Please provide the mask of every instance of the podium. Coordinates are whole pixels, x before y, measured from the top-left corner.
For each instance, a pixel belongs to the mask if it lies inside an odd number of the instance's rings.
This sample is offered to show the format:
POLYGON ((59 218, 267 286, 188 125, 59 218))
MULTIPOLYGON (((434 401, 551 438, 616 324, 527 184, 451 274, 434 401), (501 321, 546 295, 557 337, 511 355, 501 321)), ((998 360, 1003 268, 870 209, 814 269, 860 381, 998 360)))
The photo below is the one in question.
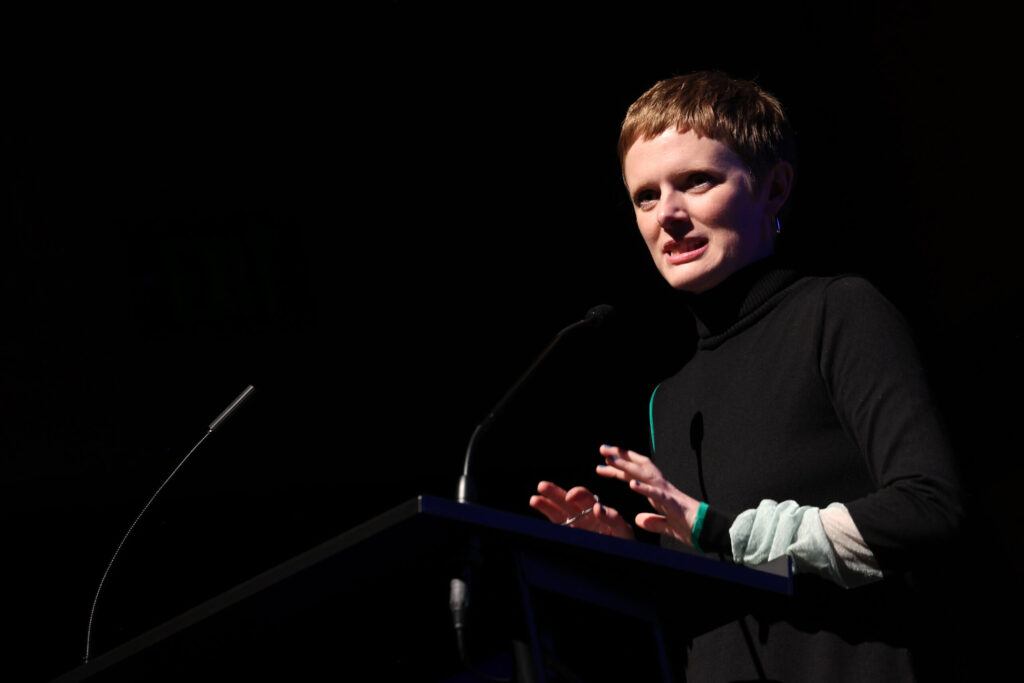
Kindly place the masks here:
POLYGON ((237 586, 98 656, 55 681, 168 681, 229 679, 478 681, 460 659, 448 601, 451 579, 463 578, 471 591, 465 649, 475 668, 491 675, 528 681, 609 680, 618 666, 634 680, 677 680, 688 639, 748 611, 761 601, 784 599, 792 593, 792 570, 787 557, 752 569, 695 553, 676 551, 552 524, 543 519, 420 495, 237 586))

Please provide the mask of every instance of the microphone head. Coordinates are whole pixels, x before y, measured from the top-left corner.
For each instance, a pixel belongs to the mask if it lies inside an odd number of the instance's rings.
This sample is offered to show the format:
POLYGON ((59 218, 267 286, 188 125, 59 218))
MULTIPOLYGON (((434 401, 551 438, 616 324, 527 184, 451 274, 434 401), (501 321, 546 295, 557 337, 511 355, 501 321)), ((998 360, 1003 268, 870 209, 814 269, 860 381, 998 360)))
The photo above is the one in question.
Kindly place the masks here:
POLYGON ((614 313, 614 307, 606 304, 600 304, 590 309, 586 314, 584 319, 588 325, 596 327, 605 324, 614 313))

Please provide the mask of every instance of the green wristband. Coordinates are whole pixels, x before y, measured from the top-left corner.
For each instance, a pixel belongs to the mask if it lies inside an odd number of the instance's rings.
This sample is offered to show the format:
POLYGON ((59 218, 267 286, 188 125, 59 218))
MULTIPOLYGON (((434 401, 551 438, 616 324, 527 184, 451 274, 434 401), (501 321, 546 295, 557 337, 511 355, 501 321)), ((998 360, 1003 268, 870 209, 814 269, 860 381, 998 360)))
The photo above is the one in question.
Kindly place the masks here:
POLYGON ((700 546, 699 541, 706 512, 708 508, 708 504, 702 501, 699 506, 695 521, 691 533, 691 538, 694 549, 702 553, 704 552, 700 546))

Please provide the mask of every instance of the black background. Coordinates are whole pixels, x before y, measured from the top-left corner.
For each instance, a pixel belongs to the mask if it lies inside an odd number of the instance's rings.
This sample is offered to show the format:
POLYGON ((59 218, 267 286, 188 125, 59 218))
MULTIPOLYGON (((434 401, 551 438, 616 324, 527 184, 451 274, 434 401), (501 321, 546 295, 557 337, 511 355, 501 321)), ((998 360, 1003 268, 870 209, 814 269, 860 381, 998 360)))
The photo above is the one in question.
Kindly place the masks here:
POLYGON ((2 511, 12 605, 5 668, 42 681, 80 661, 90 604, 109 556, 144 503, 222 409, 250 382, 257 389, 251 401, 204 444, 149 511, 113 566, 97 615, 92 651, 99 652, 420 492, 452 497, 471 430, 559 331, 599 302, 617 306, 617 326, 600 334, 573 336, 543 367, 482 446, 481 496, 495 506, 523 511, 536 477, 592 484, 597 444, 607 442, 645 449, 646 396, 669 368, 686 324, 636 234, 614 154, 617 127, 628 104, 657 79, 706 67, 755 79, 785 102, 797 132, 801 163, 783 247, 813 270, 862 272, 901 306, 916 331, 961 455, 971 504, 974 546, 950 549, 951 561, 966 563, 966 583, 987 575, 985 597, 999 598, 1020 577, 1021 557, 1006 539, 1021 526, 1012 502, 1022 476, 1010 425, 1021 408, 1020 248, 1016 68, 1000 30, 1008 21, 978 5, 967 12, 889 3, 834 10, 817 7, 703 10, 681 2, 581 10, 382 2, 332 12, 112 11, 11 18, 7 23, 2 202, 2 511))

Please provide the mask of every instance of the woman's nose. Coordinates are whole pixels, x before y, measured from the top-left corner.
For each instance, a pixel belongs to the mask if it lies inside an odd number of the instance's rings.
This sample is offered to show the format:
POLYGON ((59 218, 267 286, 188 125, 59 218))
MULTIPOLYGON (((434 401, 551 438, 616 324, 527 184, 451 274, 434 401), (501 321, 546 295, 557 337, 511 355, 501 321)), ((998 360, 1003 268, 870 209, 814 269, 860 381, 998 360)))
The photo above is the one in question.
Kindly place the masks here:
POLYGON ((681 193, 673 192, 662 193, 661 201, 658 208, 658 215, 659 223, 663 226, 668 226, 683 221, 688 220, 685 204, 681 193))

